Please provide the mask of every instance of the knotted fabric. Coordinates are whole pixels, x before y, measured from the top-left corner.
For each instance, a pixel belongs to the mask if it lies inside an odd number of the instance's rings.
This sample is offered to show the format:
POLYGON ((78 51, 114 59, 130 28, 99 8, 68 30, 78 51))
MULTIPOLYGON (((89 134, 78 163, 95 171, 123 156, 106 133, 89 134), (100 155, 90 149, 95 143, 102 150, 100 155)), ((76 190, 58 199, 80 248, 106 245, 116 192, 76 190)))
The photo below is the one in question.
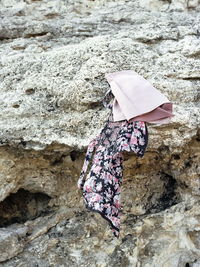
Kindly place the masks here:
POLYGON ((85 159, 77 185, 82 191, 86 207, 90 210, 98 213, 109 222, 111 230, 113 231, 114 236, 119 237, 120 227, 120 217, 122 209, 121 198, 121 188, 123 177, 123 151, 134 152, 138 157, 143 157, 148 143, 148 133, 146 123, 150 123, 163 124, 168 123, 173 115, 172 110, 172 103, 160 92, 155 88, 145 79, 133 70, 124 70, 112 73, 107 73, 105 77, 110 85, 110 89, 106 94, 103 100, 104 106, 110 108, 110 114, 100 134, 89 143, 87 150, 85 159), (106 101, 115 98, 107 104, 106 101), (89 169, 89 163, 91 163, 91 167, 89 169))

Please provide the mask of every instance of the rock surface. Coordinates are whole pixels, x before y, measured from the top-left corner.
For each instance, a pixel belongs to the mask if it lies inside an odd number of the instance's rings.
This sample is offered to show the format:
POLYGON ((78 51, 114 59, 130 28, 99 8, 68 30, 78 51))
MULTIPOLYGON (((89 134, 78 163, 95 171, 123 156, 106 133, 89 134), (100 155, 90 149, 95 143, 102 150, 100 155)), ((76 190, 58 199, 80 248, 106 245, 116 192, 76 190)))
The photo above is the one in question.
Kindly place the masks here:
POLYGON ((86 0, 78 1, 50 0, 1 0, 0 5, 0 107, 0 220, 0 266, 9 267, 85 266, 170 267, 200 267, 200 165, 199 98, 200 76, 200 2, 196 0, 150 0, 132 1, 86 0), (149 144, 144 158, 138 158, 134 155, 126 155, 124 179, 122 189, 123 210, 121 235, 119 239, 115 239, 110 232, 106 221, 97 214, 91 213, 85 209, 81 194, 76 185, 82 165, 87 144, 100 130, 109 113, 100 102, 109 87, 104 74, 124 69, 133 69, 147 79, 174 103, 174 117, 169 125, 149 125, 149 144))

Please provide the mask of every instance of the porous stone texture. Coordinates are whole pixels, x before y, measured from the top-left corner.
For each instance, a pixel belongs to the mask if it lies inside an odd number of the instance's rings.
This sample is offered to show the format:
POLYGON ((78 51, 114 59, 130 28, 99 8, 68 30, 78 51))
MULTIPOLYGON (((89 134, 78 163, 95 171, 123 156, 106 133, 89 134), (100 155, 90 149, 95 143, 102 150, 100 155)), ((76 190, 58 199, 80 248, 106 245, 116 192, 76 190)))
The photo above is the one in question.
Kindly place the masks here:
POLYGON ((134 1, 84 0, 80 1, 48 0, 0 0, 0 7, 0 191, 0 266, 7 267, 93 266, 104 267, 200 267, 200 160, 199 101, 200 79, 200 2, 196 0, 148 0, 134 1), (107 118, 108 112, 101 101, 109 87, 104 74, 127 69, 133 69, 148 80, 174 103, 174 116, 170 124, 160 125, 148 124, 149 134, 149 143, 144 158, 138 158, 133 154, 126 154, 124 164, 124 176, 122 188, 122 201, 123 205, 120 238, 116 239, 111 233, 107 222, 99 214, 86 211, 81 193, 76 184, 81 170, 87 145, 91 139, 98 134, 107 118))

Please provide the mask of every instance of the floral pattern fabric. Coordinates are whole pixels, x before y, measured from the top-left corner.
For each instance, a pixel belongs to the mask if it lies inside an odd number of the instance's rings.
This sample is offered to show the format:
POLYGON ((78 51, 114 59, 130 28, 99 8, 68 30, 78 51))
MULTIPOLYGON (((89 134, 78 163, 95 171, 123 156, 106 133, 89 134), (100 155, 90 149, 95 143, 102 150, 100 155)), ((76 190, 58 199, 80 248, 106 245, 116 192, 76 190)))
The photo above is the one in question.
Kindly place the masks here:
POLYGON ((139 157, 143 157, 148 141, 148 133, 146 123, 142 121, 136 121, 126 120, 115 122, 112 121, 112 112, 110 115, 101 132, 98 136, 89 143, 81 173, 77 184, 78 188, 82 190, 83 198, 87 209, 98 213, 109 222, 110 227, 115 237, 119 237, 120 225, 120 218, 122 206, 121 203, 121 188, 123 176, 123 151, 132 152, 136 153, 139 157), (89 171, 87 170, 90 162, 91 166, 89 171))

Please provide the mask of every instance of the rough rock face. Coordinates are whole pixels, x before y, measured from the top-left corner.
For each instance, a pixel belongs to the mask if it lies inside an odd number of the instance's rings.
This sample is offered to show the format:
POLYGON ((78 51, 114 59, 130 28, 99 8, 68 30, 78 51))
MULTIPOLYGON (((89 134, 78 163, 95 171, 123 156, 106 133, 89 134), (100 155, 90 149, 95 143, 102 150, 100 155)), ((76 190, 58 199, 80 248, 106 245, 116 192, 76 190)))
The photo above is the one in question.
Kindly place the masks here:
POLYGON ((200 267, 200 165, 199 98, 200 76, 200 2, 196 0, 150 0, 132 1, 86 0, 78 1, 50 0, 0 0, 0 111, 0 258, 0 266, 7 267, 85 266, 185 267, 200 267), (100 101, 109 87, 104 75, 108 73, 125 69, 133 69, 146 78, 174 103, 174 117, 170 124, 161 126, 149 125, 149 146, 143 159, 127 154, 124 164, 124 178, 122 190, 123 211, 121 235, 119 239, 115 239, 110 232, 107 222, 97 214, 87 211, 84 206, 82 196, 76 185, 82 165, 87 144, 100 130, 109 114, 100 101))

